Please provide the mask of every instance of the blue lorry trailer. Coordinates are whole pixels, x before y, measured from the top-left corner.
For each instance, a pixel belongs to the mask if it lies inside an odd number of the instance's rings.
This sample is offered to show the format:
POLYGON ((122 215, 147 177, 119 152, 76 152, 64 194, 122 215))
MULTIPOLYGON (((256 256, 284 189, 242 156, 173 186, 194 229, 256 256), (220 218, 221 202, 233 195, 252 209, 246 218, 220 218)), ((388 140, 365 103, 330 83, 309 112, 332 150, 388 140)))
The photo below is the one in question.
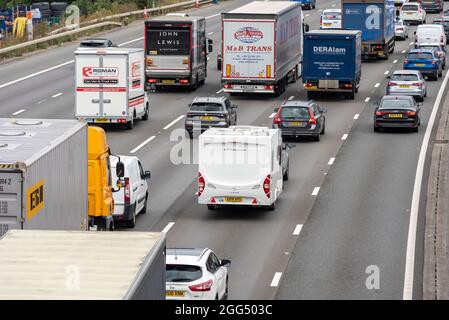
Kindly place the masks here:
POLYGON ((361 35, 361 31, 355 30, 313 30, 304 34, 303 71, 303 83, 309 99, 312 99, 315 92, 333 92, 338 93, 353 100, 360 84, 361 74, 361 48, 362 44, 361 35))
POLYGON ((360 30, 362 33, 362 59, 366 60, 371 58, 388 60, 390 54, 393 53, 395 44, 394 26, 395 18, 395 11, 394 0, 342 0, 341 4, 342 8, 342 29, 360 30))

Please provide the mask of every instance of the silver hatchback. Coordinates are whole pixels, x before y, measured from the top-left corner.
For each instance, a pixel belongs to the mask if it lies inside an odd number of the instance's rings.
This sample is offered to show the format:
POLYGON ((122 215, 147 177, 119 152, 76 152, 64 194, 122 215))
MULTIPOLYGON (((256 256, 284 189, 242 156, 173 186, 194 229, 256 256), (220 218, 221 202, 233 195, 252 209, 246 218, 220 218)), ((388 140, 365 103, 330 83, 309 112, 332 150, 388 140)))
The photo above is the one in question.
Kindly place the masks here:
POLYGON ((386 91, 386 95, 403 95, 412 96, 418 100, 423 101, 427 94, 427 86, 426 82, 424 78, 420 72, 415 70, 396 70, 392 75, 387 77, 389 80, 386 91))

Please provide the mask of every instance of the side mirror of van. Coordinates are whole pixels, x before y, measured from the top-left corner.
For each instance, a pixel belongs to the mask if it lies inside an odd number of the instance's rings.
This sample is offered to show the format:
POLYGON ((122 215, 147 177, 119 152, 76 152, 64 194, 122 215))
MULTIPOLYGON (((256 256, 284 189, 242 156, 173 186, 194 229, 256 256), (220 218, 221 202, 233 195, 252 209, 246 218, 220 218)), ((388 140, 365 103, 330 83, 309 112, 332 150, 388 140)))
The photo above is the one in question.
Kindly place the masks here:
POLYGON ((389 75, 385 77, 387 78, 385 79, 391 79, 391 76, 389 75))
POLYGON ((229 267, 231 265, 231 261, 229 260, 223 259, 222 261, 221 259, 220 265, 224 267, 229 267))
POLYGON ((211 53, 212 51, 213 53, 213 40, 208 38, 206 41, 207 43, 207 54, 211 53))
POLYGON ((278 107, 274 109, 274 113, 275 111, 276 113, 279 111, 279 107, 278 107))
POLYGON ((123 162, 119 161, 116 165, 116 176, 119 178, 123 178, 125 174, 125 167, 123 162))
POLYGON ((323 107, 320 107, 320 112, 323 113, 327 113, 327 108, 323 107))
POLYGON ((149 171, 145 171, 144 174, 143 179, 148 180, 152 179, 151 178, 151 172, 149 171))

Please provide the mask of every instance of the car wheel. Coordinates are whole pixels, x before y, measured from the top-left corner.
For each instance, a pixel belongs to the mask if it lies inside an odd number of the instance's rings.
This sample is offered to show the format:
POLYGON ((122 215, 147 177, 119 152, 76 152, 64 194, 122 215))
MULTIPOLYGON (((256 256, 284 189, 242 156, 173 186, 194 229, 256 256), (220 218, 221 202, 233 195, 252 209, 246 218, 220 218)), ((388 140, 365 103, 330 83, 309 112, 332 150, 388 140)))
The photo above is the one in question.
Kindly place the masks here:
POLYGON ((188 135, 189 138, 192 139, 193 139, 193 132, 189 131, 187 131, 188 135))
POLYGON ((137 202, 136 204, 135 202, 134 207, 131 220, 130 219, 127 223, 127 227, 130 228, 134 228, 136 224, 136 214, 137 202))
POLYGON ((134 119, 131 120, 126 123, 126 129, 128 130, 132 130, 134 126, 134 119))
POLYGON ((144 121, 148 120, 149 116, 149 104, 147 103, 144 115, 143 114, 142 120, 146 120, 144 121))
POLYGON ((289 179, 289 161, 287 164, 287 168, 285 174, 283 175, 283 179, 284 181, 288 181, 289 179))
POLYGON ((146 214, 147 208, 148 198, 148 194, 147 192, 145 199, 145 203, 143 208, 141 212, 139 213, 142 214, 146 214))
POLYGON ((325 133, 325 120, 323 123, 323 127, 321 131, 321 134, 324 135, 325 133))
POLYGON ((216 207, 217 206, 208 204, 207 206, 208 210, 212 211, 216 209, 216 207))
POLYGON ((412 132, 419 132, 419 126, 418 126, 414 128, 413 127, 412 132))
POLYGON ((380 127, 378 127, 374 125, 373 128, 374 132, 380 132, 380 127))
POLYGON ((313 137, 313 141, 318 141, 316 142, 320 141, 320 134, 315 135, 313 137))
POLYGON ((442 77, 443 72, 442 69, 438 72, 438 76, 441 77, 442 77))
POLYGON ((229 294, 228 278, 226 278, 226 283, 225 292, 223 298, 223 300, 228 300, 229 294))
POLYGON ((268 206, 268 210, 270 211, 274 211, 276 206, 275 202, 272 203, 272 204, 268 206))

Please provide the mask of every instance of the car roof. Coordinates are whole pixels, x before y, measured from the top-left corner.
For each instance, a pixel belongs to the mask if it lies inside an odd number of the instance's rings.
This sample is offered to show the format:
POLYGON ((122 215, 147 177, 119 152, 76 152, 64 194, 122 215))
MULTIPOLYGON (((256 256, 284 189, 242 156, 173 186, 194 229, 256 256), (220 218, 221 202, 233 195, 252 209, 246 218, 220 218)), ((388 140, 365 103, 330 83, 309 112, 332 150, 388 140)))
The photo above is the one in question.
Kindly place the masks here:
POLYGON ((414 74, 419 75, 420 73, 420 71, 414 70, 395 70, 393 73, 393 75, 398 74, 414 74))
POLYGON ((335 12, 340 13, 342 12, 341 9, 325 9, 321 12, 324 14, 325 13, 335 12))
POLYGON ((286 100, 288 101, 284 101, 281 106, 284 107, 307 107, 314 101, 312 100, 307 101, 301 100, 286 100))
POLYGON ((211 96, 207 97, 196 97, 193 102, 193 103, 198 102, 215 102, 220 103, 224 101, 227 97, 225 96, 211 96))
POLYGON ((411 100, 414 98, 411 96, 395 95, 385 95, 387 96, 383 96, 382 100, 411 100))
POLYGON ((191 264, 195 265, 199 263, 208 251, 212 251, 207 248, 166 248, 166 256, 167 264, 191 264))
POLYGON ((109 40, 110 39, 100 38, 88 38, 82 41, 83 42, 95 42, 93 41, 100 42, 108 42, 109 40))
POLYGON ((413 49, 408 52, 410 53, 432 53, 436 50, 434 49, 413 49))

